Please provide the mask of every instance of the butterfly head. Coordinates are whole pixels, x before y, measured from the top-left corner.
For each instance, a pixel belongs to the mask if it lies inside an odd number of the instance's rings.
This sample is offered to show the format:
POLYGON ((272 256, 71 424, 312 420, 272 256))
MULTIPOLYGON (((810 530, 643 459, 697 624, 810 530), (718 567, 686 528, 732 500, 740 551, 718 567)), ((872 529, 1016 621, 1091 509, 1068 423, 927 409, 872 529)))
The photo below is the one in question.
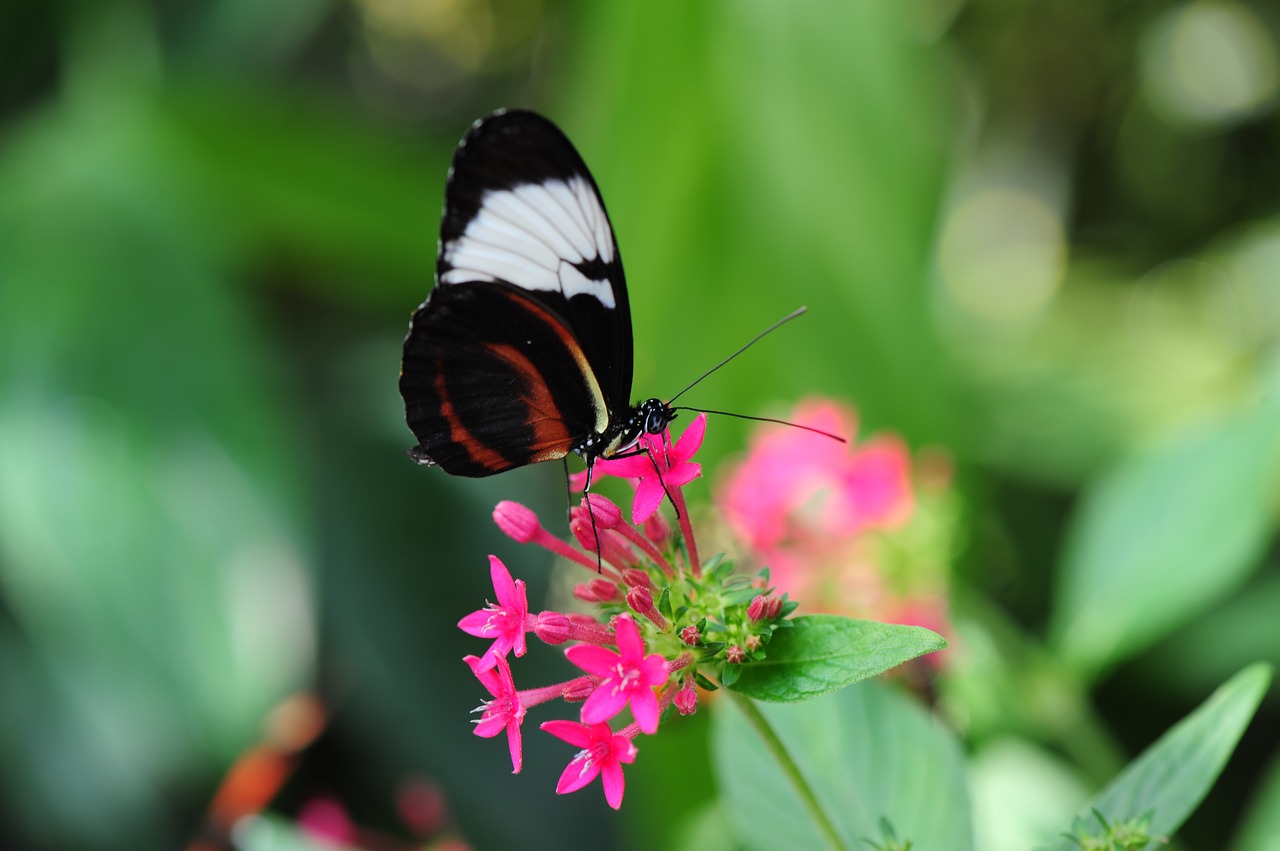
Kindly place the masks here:
POLYGON ((624 457, 630 454, 636 454, 636 448, 641 438, 646 434, 657 435, 663 433, 678 414, 670 405, 657 398, 651 398, 633 407, 626 418, 605 433, 590 435, 576 451, 589 461, 596 457, 607 458, 624 457))

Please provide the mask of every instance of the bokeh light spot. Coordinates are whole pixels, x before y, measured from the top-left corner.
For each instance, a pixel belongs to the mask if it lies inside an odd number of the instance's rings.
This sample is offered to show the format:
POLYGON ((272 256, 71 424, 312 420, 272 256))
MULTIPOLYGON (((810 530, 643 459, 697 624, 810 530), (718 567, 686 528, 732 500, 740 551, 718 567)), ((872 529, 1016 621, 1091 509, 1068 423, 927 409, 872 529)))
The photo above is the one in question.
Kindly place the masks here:
POLYGON ((1166 14, 1153 25, 1142 46, 1142 81, 1152 105, 1165 119, 1178 124, 1209 125, 1228 124, 1250 116, 1271 103, 1280 87, 1276 45, 1252 10, 1231 0, 1198 0, 1166 14))
POLYGON ((1066 255, 1064 228, 1058 212, 1042 199, 1027 191, 1000 187, 980 190, 955 206, 945 224, 939 246, 939 267, 945 289, 958 306, 976 317, 1003 322, 1024 320, 1040 311, 1050 302, 1062 279, 1066 255))

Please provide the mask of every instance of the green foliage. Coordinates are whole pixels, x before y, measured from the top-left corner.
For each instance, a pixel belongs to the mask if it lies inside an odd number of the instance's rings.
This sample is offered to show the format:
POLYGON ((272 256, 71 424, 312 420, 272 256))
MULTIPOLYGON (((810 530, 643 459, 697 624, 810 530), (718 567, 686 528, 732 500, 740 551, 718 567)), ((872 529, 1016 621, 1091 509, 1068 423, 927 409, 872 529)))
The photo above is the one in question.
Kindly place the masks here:
MULTIPOLYGON (((802 703, 762 705, 763 712, 835 824, 847 848, 858 847, 864 837, 881 835, 880 822, 886 818, 899 836, 910 840, 914 851, 965 851, 973 847, 963 756, 954 735, 925 712, 915 701, 883 683, 866 682, 802 703)), ((731 701, 720 701, 712 736, 715 770, 735 837, 746 849, 825 847, 797 796, 756 734, 731 701)))
POLYGON ((1265 402, 1229 420, 1213 424, 1117 466, 1088 490, 1068 535, 1054 633, 1063 658, 1091 673, 1140 649, 1222 600, 1254 571, 1272 533, 1276 474, 1280 466, 1280 405, 1265 402))
MULTIPOLYGON (((1090 816, 1103 833, 1089 832, 1088 837, 1106 839, 1112 843, 1098 848, 1146 848, 1147 840, 1172 836, 1209 791, 1244 733, 1271 681, 1272 669, 1262 664, 1246 669, 1219 688, 1201 707, 1176 725, 1134 761, 1079 813, 1077 827, 1090 825, 1090 816), (1141 825, 1142 840, 1135 838, 1134 825, 1141 825)), ((1081 831, 1075 829, 1056 849, 1068 851, 1081 831)))
POLYGON ((793 617, 792 628, 776 632, 766 648, 767 658, 742 665, 737 679, 730 685, 737 691, 759 700, 787 703, 802 701, 828 693, 884 672, 914 658, 946 647, 946 641, 934 633, 921 627, 882 623, 828 615, 793 617))

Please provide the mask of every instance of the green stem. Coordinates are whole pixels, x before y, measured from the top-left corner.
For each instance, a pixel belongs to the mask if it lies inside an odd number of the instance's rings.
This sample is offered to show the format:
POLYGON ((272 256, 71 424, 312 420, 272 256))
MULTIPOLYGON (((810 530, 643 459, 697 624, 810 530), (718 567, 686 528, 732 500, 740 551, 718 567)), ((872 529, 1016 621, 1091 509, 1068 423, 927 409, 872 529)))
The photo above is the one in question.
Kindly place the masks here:
POLYGON ((834 851, 850 851, 818 800, 813 789, 802 775, 799 768, 769 722, 753 700, 730 689, 724 689, 721 694, 727 694, 741 711, 748 722, 763 741, 766 747, 781 767, 785 776, 793 786, 827 844, 834 851))

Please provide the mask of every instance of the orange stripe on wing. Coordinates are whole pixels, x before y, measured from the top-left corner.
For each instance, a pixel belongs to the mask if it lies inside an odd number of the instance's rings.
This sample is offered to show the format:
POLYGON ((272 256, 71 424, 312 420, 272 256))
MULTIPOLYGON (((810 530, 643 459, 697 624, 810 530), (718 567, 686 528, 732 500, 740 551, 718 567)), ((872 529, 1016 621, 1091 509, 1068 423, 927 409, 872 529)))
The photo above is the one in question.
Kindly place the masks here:
POLYGON ((440 401, 440 416, 448 423, 451 441, 464 449, 475 463, 489 470, 503 470, 511 467, 511 462, 499 453, 486 445, 468 430, 463 425, 453 406, 446 387, 443 372, 437 372, 434 385, 440 401))
POLYGON ((492 344, 485 347, 509 363, 524 378, 527 391, 519 396, 527 409, 526 423, 534 432, 533 447, 540 447, 531 456, 531 463, 560 458, 566 454, 572 438, 551 395, 545 380, 537 366, 523 353, 514 347, 506 344, 492 344))
MULTIPOLYGON (((526 297, 512 292, 503 292, 504 296, 517 306, 533 314, 541 324, 553 330, 578 367, 584 383, 587 387, 595 410, 595 432, 603 432, 607 429, 609 416, 602 390, 581 346, 561 320, 540 305, 526 297)), ((535 367, 533 371, 537 378, 536 385, 546 386, 535 367)), ((562 455, 552 455, 548 458, 558 458, 562 455)))

